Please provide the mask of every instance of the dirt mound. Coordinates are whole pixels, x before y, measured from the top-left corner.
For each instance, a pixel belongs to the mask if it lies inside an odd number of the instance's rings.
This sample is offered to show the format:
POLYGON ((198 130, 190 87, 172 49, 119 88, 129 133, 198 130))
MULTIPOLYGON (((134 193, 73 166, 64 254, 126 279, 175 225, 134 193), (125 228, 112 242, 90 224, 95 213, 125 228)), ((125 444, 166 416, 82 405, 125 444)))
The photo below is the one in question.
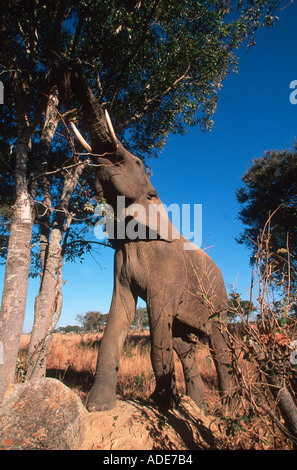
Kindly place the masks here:
POLYGON ((174 450, 190 450, 215 449, 219 434, 214 417, 206 416, 189 397, 183 396, 178 409, 169 411, 164 415, 155 409, 138 402, 118 400, 116 407, 109 411, 89 413, 86 438, 81 449, 90 450, 155 450, 159 449, 174 450))

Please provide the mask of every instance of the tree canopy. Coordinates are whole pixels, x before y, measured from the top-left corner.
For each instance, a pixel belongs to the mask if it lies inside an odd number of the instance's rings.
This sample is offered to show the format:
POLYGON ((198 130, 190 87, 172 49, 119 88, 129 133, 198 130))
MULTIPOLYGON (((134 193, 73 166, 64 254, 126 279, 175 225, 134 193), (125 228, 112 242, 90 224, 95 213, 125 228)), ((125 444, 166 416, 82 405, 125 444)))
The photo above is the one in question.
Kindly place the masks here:
POLYGON ((297 270, 297 142, 291 150, 275 151, 267 151, 264 156, 254 160, 242 179, 244 184, 237 192, 236 197, 241 206, 238 217, 246 227, 237 239, 239 243, 244 244, 251 249, 252 259, 258 249, 257 242, 260 233, 264 228, 268 220, 270 225, 270 250, 275 262, 280 266, 284 263, 288 263, 288 255, 292 269, 297 270))
MULTIPOLYGON (((127 138, 131 147, 143 155, 155 155, 164 144, 165 138, 169 133, 185 133, 188 126, 199 124, 204 131, 212 126, 212 116, 216 107, 218 89, 231 70, 237 67, 235 52, 242 42, 253 43, 255 30, 259 27, 273 24, 276 8, 282 3, 258 0, 233 2, 229 1, 163 0, 104 0, 88 2, 82 1, 68 2, 12 0, 1 5, 2 12, 1 41, 3 48, 1 55, 1 69, 5 87, 5 97, 14 91, 13 74, 18 73, 24 99, 17 105, 23 108, 23 118, 29 120, 33 130, 40 121, 44 101, 54 83, 52 74, 53 66, 71 60, 80 60, 87 76, 92 80, 99 100, 109 109, 120 137, 128 130, 127 138)), ((15 116, 14 106, 11 114, 15 116)))
POLYGON ((101 327, 106 326, 106 325, 108 314, 102 314, 101 312, 97 311, 89 311, 82 315, 80 314, 76 316, 76 320, 82 325, 84 332, 92 332, 99 331, 103 328, 101 327))

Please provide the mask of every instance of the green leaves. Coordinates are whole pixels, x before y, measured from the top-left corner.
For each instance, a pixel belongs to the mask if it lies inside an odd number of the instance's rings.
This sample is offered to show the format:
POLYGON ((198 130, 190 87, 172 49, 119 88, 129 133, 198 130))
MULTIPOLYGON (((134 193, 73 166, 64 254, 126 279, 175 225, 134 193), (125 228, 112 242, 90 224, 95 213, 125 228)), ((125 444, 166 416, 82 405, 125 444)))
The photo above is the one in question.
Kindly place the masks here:
POLYGON ((212 365, 213 363, 213 362, 210 356, 208 356, 210 355, 206 356, 206 358, 205 358, 208 365, 212 365))
POLYGON ((209 320, 215 321, 220 319, 220 314, 218 313, 214 313, 216 314, 213 314, 209 316, 209 320))
POLYGON ((252 37, 255 30, 265 24, 265 16, 274 15, 269 2, 257 1, 234 5, 237 15, 231 22, 228 17, 233 4, 217 0, 213 2, 190 0, 166 0, 125 2, 104 0, 87 4, 81 1, 72 7, 71 17, 73 21, 72 29, 68 27, 68 32, 73 33, 67 51, 67 41, 63 52, 82 60, 89 78, 93 81, 94 89, 98 89, 98 78, 100 82, 100 100, 109 106, 115 127, 122 141, 129 138, 129 146, 132 151, 143 156, 157 155, 164 144, 169 133, 185 133, 188 126, 199 125, 204 132, 212 127, 212 117, 215 111, 217 102, 217 92, 222 82, 238 65, 234 53, 240 43, 252 37))
POLYGON ((131 150, 143 156, 157 155, 164 144, 169 133, 184 134, 189 126, 198 125, 205 131, 212 128, 212 119, 217 103, 217 92, 222 82, 237 65, 235 51, 240 43, 251 40, 256 29, 272 22, 275 8, 267 1, 259 0, 234 4, 219 0, 198 2, 194 0, 148 0, 129 2, 104 0, 89 2, 81 0, 76 2, 60 3, 49 1, 34 4, 34 9, 29 11, 23 2, 10 2, 4 8, 4 24, 9 25, 9 40, 14 49, 13 57, 9 57, 13 48, 4 47, 0 63, 8 69, 12 61, 18 63, 21 70, 31 77, 29 86, 32 96, 38 98, 43 90, 53 65, 79 59, 82 67, 100 101, 109 107, 115 127, 124 143, 126 138, 129 142, 131 150))
MULTIPOLYGON (((270 256, 275 264, 275 273, 281 279, 283 275, 284 266, 290 263, 292 268, 296 270, 297 225, 296 221, 297 205, 297 153, 296 144, 291 150, 279 151, 267 151, 264 156, 254 160, 242 179, 243 185, 237 192, 236 197, 241 206, 238 217, 243 223, 245 227, 243 231, 237 239, 238 243, 243 243, 251 249, 252 257, 250 261, 254 261, 253 257, 256 250, 256 243, 258 235, 265 225, 270 216, 271 235, 270 240, 270 256)), ((294 283, 296 279, 291 279, 291 287, 295 288, 294 283)))
POLYGON ((287 316, 283 316, 285 317, 280 318, 279 322, 279 326, 283 327, 284 326, 286 325, 287 321, 287 316))

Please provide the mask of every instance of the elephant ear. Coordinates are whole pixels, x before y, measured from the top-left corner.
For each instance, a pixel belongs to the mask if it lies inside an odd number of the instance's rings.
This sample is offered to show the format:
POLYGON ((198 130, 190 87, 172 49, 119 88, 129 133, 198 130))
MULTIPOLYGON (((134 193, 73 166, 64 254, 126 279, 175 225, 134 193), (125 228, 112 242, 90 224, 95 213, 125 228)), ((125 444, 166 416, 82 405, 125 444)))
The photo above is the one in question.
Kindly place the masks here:
POLYGON ((181 237, 180 233, 177 230, 172 224, 164 207, 160 200, 157 197, 157 201, 151 202, 148 201, 147 197, 143 197, 136 203, 132 204, 126 208, 126 215, 131 217, 140 224, 149 228, 149 238, 154 239, 159 238, 171 242, 181 237))

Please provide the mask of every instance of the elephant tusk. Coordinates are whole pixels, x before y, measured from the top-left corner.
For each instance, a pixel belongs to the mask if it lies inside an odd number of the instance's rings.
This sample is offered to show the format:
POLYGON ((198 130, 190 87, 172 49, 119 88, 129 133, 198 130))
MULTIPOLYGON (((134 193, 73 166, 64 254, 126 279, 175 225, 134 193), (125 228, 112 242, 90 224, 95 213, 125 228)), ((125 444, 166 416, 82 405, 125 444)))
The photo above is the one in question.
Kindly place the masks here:
POLYGON ((82 136, 77 128, 73 122, 70 122, 72 128, 75 135, 78 140, 86 150, 90 153, 92 153, 92 149, 91 147, 82 136))
POLYGON ((118 145, 118 140, 115 133, 111 120, 109 114, 107 110, 105 110, 105 116, 108 128, 112 141, 116 147, 117 149, 118 145))

